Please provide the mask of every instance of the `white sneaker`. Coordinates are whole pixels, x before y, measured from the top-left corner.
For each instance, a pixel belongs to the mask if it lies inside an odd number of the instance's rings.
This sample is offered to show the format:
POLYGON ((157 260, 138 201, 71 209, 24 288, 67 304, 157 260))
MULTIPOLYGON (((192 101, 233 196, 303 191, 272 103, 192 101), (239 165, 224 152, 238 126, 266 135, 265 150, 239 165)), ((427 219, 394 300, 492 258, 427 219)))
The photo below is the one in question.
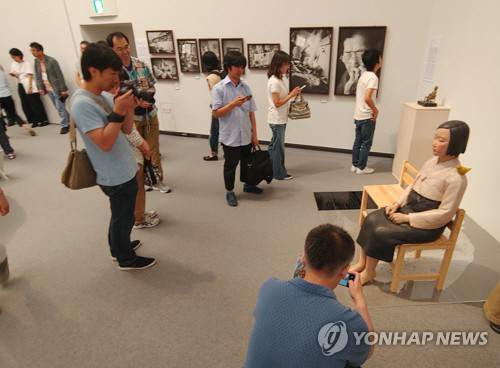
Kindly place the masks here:
POLYGON ((357 167, 356 167, 352 165, 351 168, 351 172, 356 172, 357 171, 357 167))
POLYGON ((356 170, 356 174, 361 175, 366 174, 370 174, 374 172, 375 171, 374 169, 367 166, 362 170, 361 171, 358 167, 356 170))
POLYGON ((156 218, 158 214, 157 213, 155 210, 150 210, 152 211, 145 211, 144 214, 145 217, 148 218, 153 219, 151 218, 156 218))
POLYGON ((161 182, 160 182, 156 184, 151 188, 154 190, 160 191, 162 193, 167 193, 171 192, 171 188, 167 185, 161 182))
POLYGON ((158 225, 160 223, 160 219, 158 218, 151 218, 145 217, 145 219, 142 223, 138 224, 134 224, 133 228, 135 229, 148 228, 154 227, 158 225))

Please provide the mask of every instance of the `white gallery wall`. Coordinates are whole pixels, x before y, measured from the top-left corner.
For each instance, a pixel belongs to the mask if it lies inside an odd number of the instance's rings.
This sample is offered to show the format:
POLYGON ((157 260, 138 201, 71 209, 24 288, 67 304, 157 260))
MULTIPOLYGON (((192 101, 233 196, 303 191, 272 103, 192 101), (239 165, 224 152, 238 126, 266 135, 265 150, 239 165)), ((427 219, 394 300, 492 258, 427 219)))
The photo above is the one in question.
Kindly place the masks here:
MULTIPOLYGON (((500 105, 496 89, 500 84, 500 43, 498 37, 500 33, 500 25, 498 18, 500 11, 500 0, 484 0, 472 2, 463 2, 451 0, 436 0, 433 5, 430 24, 428 32, 429 36, 442 36, 441 46, 438 52, 434 84, 439 86, 438 96, 440 100, 451 107, 450 118, 466 121, 470 125, 471 134, 466 154, 461 157, 462 165, 473 169, 468 173, 468 188, 463 201, 462 206, 473 219, 500 241, 500 220, 498 213, 500 202, 497 192, 500 181, 500 118, 497 111, 500 105)), ((434 87, 427 82, 420 82, 418 92, 419 97, 434 87)))
MULTIPOLYGON (((435 84, 440 85, 439 98, 451 107, 451 117, 471 122, 472 132, 470 147, 463 161, 474 168, 469 175, 469 187, 463 204, 469 215, 499 240, 500 234, 493 212, 498 205, 487 209, 485 204, 493 201, 488 190, 498 178, 498 165, 491 148, 499 129, 494 116, 493 86, 498 85, 500 73, 496 72, 499 48, 495 35, 500 29, 493 16, 499 13, 500 2, 493 0, 475 1, 473 7, 450 0, 395 1, 383 0, 372 2, 361 0, 270 1, 256 0, 246 3, 218 0, 206 2, 191 0, 148 0, 140 3, 132 0, 117 0, 118 17, 90 18, 88 12, 90 0, 19 0, 14 7, 5 0, 1 0, 2 6, 0 65, 10 66, 9 47, 19 47, 31 61, 28 44, 35 40, 43 44, 47 53, 59 61, 70 88, 74 90, 73 72, 78 44, 83 38, 81 26, 112 24, 132 24, 135 39, 144 39, 146 30, 173 30, 174 38, 244 38, 245 52, 247 43, 280 43, 282 50, 289 52, 289 27, 334 26, 332 55, 330 95, 305 95, 311 106, 312 119, 291 121, 287 129, 287 142, 309 145, 348 149, 352 147, 354 97, 332 95, 337 59, 338 26, 387 26, 382 73, 377 103, 381 112, 379 118, 372 151, 394 154, 403 102, 413 101, 429 93, 433 86, 421 81, 428 36, 442 35, 442 46, 439 52, 435 84), (20 16, 19 7, 26 10, 20 16)), ((182 132, 208 134, 210 121, 209 96, 204 75, 180 74, 180 81, 162 81, 157 84, 157 105, 167 107, 169 112, 160 110, 159 118, 162 128, 182 132)), ((266 72, 247 69, 245 79, 252 89, 257 106, 258 137, 269 141, 271 134, 267 123, 266 72)), ((48 100, 44 98, 51 120, 58 121, 57 114, 48 100)), ((11 87, 16 91, 14 79, 11 87)))

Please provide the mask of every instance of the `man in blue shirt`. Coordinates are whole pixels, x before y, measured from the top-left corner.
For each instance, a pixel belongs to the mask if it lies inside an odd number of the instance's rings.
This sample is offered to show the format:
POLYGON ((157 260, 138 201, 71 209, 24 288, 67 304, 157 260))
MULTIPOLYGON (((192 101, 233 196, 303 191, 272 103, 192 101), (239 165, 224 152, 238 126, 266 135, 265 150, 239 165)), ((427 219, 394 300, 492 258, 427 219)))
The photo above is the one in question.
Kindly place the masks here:
MULTIPOLYGON (((224 67, 227 73, 227 77, 213 87, 211 94, 213 114, 219 121, 219 141, 223 147, 225 160, 224 167, 224 179, 227 192, 226 197, 227 203, 231 206, 237 206, 238 202, 234 193, 235 174, 237 165, 241 160, 240 173, 240 181, 245 183, 247 178, 247 171, 243 162, 251 153, 252 146, 259 144, 257 136, 255 113, 257 109, 250 87, 240 79, 246 65, 246 58, 239 52, 230 52, 224 56, 224 67)), ((253 185, 244 184, 244 192, 256 194, 261 194, 263 190, 253 185)))
POLYGON ((308 368, 357 367, 367 360, 371 354, 371 348, 367 341, 367 333, 373 329, 358 273, 354 273, 356 279, 348 281, 349 292, 354 301, 355 306, 354 311, 344 306, 337 300, 333 290, 346 275, 354 254, 354 242, 345 230, 330 224, 325 224, 312 229, 306 238, 304 255, 302 261, 305 267, 305 275, 288 281, 268 280, 261 286, 256 307, 254 311, 255 322, 249 344, 245 368, 308 368))
POLYGON ((153 266, 156 262, 154 258, 136 256, 135 251, 142 243, 137 240, 131 243, 130 235, 134 222, 134 213, 137 189, 136 173, 139 168, 124 134, 128 134, 132 131, 134 122, 134 109, 141 101, 135 98, 130 90, 121 96, 115 98, 115 102, 108 96, 103 96, 101 92, 110 90, 119 82, 119 74, 122 64, 117 55, 108 47, 95 44, 90 44, 83 53, 81 60, 82 72, 84 80, 82 89, 76 91, 72 98, 72 105, 71 114, 83 138, 88 156, 97 175, 97 183, 110 200, 111 210, 111 220, 109 228, 108 238, 112 259, 118 261, 120 270, 134 270, 147 268, 153 266))

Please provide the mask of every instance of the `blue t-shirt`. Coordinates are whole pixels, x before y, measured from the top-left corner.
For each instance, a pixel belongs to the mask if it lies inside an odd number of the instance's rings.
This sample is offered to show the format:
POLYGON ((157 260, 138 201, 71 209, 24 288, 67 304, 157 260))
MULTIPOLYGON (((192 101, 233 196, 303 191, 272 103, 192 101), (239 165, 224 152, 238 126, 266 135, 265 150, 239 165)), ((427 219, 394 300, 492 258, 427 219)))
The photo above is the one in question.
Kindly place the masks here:
POLYGON ((115 142, 110 151, 104 152, 87 136, 87 132, 100 128, 104 128, 108 123, 107 117, 112 110, 113 106, 113 100, 108 96, 103 95, 99 96, 83 90, 77 90, 72 97, 71 115, 75 122, 76 126, 80 132, 85 145, 88 156, 97 175, 97 184, 105 186, 114 186, 122 184, 132 179, 136 174, 138 167, 130 146, 124 134, 120 131, 115 142), (90 98, 83 95, 91 96, 102 101, 110 107, 109 112, 90 98), (76 97, 81 94, 82 96, 76 97))
MULTIPOLYGON (((234 107, 230 112, 223 116, 219 117, 219 142, 227 146, 237 147, 247 145, 251 143, 252 133, 252 125, 250 119, 250 112, 255 112, 257 108, 253 97, 241 106, 234 107)), ((228 76, 213 87, 211 92, 212 100, 212 109, 215 111, 222 107, 227 105, 231 102, 238 96, 249 96, 253 94, 250 87, 241 80, 236 87, 228 76)))
POLYGON ((308 282, 300 278, 296 278, 289 281, 270 279, 261 286, 254 314, 255 319, 244 368, 321 368, 344 367, 346 362, 359 367, 368 357, 371 346, 364 344, 364 338, 357 338, 362 342, 357 346, 354 333, 368 333, 368 327, 359 313, 344 306, 336 300, 334 292, 326 287, 308 282))

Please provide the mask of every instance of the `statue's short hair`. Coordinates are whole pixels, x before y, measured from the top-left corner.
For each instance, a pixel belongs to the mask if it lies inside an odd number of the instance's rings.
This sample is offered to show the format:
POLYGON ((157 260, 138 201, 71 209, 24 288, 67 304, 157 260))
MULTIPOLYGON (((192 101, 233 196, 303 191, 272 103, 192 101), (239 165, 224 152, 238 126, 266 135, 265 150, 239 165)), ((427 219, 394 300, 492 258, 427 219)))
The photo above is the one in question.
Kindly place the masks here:
POLYGON ((470 131, 469 127, 465 122, 457 120, 452 120, 445 122, 438 126, 438 129, 450 129, 450 140, 446 154, 453 156, 457 156, 460 154, 465 152, 469 136, 470 131))

